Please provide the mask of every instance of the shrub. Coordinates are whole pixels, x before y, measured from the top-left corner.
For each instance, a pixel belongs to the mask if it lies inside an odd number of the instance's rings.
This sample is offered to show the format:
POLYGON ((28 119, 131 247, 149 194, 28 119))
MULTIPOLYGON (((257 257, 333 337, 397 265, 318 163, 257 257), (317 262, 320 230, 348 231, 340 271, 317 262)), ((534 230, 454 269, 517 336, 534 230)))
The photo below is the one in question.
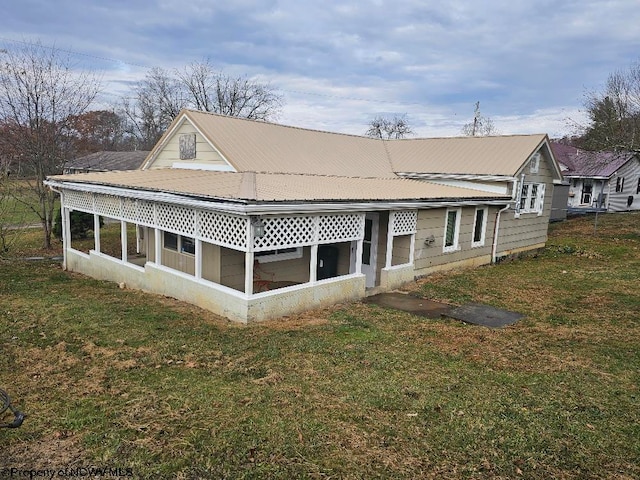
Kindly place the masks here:
MULTIPOLYGON (((77 211, 72 211, 70 214, 70 231, 72 238, 80 239, 87 238, 89 232, 94 230, 94 219, 93 214, 77 211)), ((62 238, 62 221, 61 210, 58 208, 53 228, 54 235, 58 238, 62 238)), ((102 217, 100 217, 100 227, 104 226, 104 221, 102 217)))

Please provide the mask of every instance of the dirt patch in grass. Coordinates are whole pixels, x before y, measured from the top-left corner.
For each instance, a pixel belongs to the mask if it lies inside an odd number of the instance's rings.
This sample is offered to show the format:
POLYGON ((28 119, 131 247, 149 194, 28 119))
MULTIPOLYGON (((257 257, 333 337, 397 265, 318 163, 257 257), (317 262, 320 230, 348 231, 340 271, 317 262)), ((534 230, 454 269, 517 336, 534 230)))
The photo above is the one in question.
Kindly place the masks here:
POLYGON ((82 441, 80 435, 74 435, 64 431, 56 431, 44 437, 19 441, 2 448, 3 466, 25 470, 36 470, 53 469, 58 470, 65 467, 86 467, 92 464, 81 445, 82 441))

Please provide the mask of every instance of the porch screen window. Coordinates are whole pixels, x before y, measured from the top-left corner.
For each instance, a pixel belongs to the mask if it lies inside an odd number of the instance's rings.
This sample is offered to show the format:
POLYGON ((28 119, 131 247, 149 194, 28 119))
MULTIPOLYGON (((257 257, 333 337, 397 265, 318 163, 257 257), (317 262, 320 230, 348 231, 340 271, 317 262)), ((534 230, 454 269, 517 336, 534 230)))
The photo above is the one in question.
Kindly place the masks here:
POLYGON ((195 253, 195 240, 189 237, 185 237, 177 234, 165 231, 163 235, 163 244, 164 248, 170 250, 187 254, 194 255, 195 253))
POLYGON ((458 244, 460 220, 460 209, 453 210, 447 210, 446 217, 443 252, 449 252, 454 251, 458 249, 458 244))

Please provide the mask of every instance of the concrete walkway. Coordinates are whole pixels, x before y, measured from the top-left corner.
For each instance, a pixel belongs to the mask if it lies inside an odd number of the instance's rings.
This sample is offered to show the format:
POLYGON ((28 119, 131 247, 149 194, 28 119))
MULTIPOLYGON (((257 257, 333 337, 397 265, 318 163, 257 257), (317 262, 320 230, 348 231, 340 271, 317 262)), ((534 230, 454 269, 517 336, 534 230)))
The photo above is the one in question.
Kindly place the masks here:
POLYGON ((362 302, 375 304, 387 308, 409 312, 414 315, 435 319, 443 317, 447 317, 460 320, 466 323, 494 328, 500 328, 515 323, 524 316, 516 312, 512 312, 485 305, 472 303, 463 305, 459 307, 422 298, 399 292, 377 294, 366 298, 362 302))

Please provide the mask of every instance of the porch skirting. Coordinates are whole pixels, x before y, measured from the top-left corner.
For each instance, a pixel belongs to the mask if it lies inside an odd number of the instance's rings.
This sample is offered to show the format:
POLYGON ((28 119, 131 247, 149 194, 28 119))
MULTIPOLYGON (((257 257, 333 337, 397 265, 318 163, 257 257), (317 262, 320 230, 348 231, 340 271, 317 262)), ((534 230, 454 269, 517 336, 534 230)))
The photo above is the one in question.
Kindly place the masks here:
POLYGON ((365 297, 366 277, 362 274, 353 274, 292 286, 248 296, 242 292, 211 282, 165 267, 149 262, 142 267, 93 251, 87 254, 70 249, 67 250, 66 265, 67 270, 85 274, 93 278, 121 283, 126 280, 126 287, 175 298, 193 304, 234 321, 244 323, 260 321, 344 302, 354 301, 365 297))

